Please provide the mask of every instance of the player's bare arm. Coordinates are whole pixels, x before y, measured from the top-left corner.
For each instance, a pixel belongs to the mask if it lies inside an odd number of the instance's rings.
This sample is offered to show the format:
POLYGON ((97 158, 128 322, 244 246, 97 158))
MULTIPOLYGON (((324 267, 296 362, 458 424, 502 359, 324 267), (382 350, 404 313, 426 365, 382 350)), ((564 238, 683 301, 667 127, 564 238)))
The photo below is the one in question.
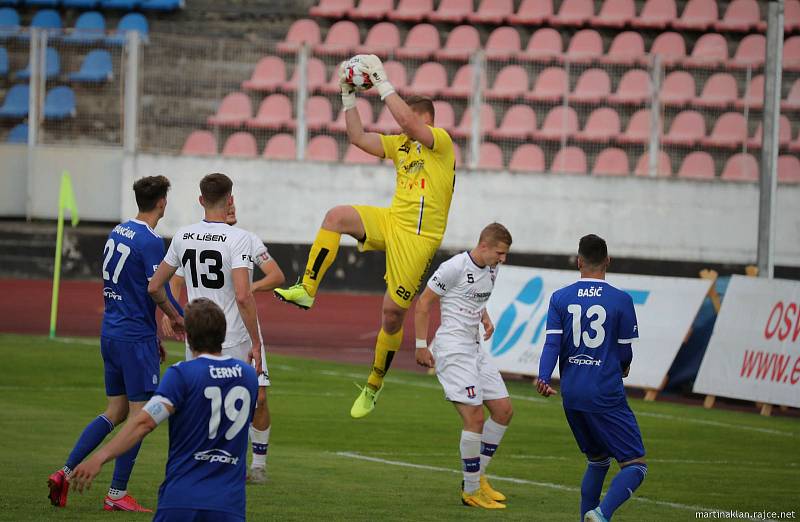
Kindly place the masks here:
MULTIPOLYGON (((353 107, 345 111, 345 118, 348 138, 350 143, 355 145, 364 151, 379 158, 384 158, 384 151, 380 136, 380 134, 372 132, 365 132, 361 120, 357 107, 353 107)), ((351 96, 355 97, 355 93, 351 96)))
POLYGON ((489 315, 487 310, 484 308, 482 315, 481 322, 484 328, 484 340, 489 340, 494 332, 494 325, 489 315))
MULTIPOLYGON (((169 281, 170 290, 176 301, 181 302, 181 294, 185 285, 185 278, 176 273, 169 281)), ((170 319, 167 315, 163 315, 161 322, 162 332, 164 336, 174 338, 180 341, 184 341, 184 335, 175 333, 175 332, 172 328, 172 324, 170 319)))
POLYGON ((236 303, 245 326, 251 339, 252 345, 252 349, 251 356, 255 359, 257 372, 262 373, 261 356, 261 343, 258 329, 256 303, 252 292, 250 278, 250 271, 244 267, 232 269, 232 275, 236 298, 236 303))
POLYGON ((417 364, 430 368, 434 367, 435 362, 431 352, 427 345, 427 341, 430 311, 433 306, 439 303, 440 297, 427 286, 417 301, 415 311, 415 324, 416 348, 415 354, 417 364))
POLYGON ((538 378, 536 382, 537 392, 545 397, 549 397, 558 393, 551 387, 550 384, 545 382, 538 378))
POLYGON ((270 259, 259 264, 259 269, 264 273, 264 277, 252 284, 252 292, 260 292, 271 291, 277 288, 285 282, 285 276, 277 262, 273 259, 270 259))
POLYGON ((165 314, 170 319, 173 331, 179 333, 184 333, 183 319, 167 297, 165 286, 177 269, 165 262, 163 260, 148 284, 148 292, 153 300, 165 314))

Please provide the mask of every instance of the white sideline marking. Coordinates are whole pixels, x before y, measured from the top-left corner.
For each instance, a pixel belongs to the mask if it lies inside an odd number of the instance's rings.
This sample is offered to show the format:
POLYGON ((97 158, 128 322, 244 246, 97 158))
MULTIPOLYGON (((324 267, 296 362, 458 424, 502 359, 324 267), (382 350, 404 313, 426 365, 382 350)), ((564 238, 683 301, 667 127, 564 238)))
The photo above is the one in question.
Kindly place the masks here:
POLYGON ((634 415, 639 416, 675 420, 684 422, 724 428, 736 430, 752 431, 756 432, 789 437, 796 437, 796 433, 764 428, 731 424, 717 421, 687 418, 657 413, 636 411, 634 415))

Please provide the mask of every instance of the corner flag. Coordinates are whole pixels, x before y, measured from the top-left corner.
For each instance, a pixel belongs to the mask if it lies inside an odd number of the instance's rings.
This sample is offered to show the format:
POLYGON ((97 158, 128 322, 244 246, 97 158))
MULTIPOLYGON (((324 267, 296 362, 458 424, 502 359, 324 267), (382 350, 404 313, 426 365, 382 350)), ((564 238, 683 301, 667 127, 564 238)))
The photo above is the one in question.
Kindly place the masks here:
POLYGON ((62 174, 59 195, 58 219, 57 230, 57 238, 55 254, 55 262, 53 280, 49 336, 52 340, 55 336, 61 271, 61 263, 64 227, 64 209, 70 210, 72 228, 78 225, 79 219, 78 212, 70 175, 68 171, 64 171, 62 174))

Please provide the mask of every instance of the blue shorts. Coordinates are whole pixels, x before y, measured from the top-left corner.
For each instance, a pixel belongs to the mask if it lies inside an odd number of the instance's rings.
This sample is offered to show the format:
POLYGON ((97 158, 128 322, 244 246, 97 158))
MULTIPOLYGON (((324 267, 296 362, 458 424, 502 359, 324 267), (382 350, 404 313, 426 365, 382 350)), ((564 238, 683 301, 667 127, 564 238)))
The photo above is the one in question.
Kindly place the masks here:
POLYGON ((238 516, 228 512, 207 510, 177 509, 157 509, 152 522, 245 522, 245 516, 238 516))
POLYGON ((157 388, 160 375, 160 362, 157 338, 144 341, 124 341, 102 336, 101 341, 101 352, 104 363, 105 383, 107 396, 114 396, 127 395, 129 401, 138 402, 147 401, 153 394, 157 388))
POLYGON ((626 403, 617 408, 609 411, 597 412, 587 412, 565 408, 565 414, 579 449, 589 457, 611 456, 620 463, 643 457, 645 452, 640 431, 635 416, 626 403))

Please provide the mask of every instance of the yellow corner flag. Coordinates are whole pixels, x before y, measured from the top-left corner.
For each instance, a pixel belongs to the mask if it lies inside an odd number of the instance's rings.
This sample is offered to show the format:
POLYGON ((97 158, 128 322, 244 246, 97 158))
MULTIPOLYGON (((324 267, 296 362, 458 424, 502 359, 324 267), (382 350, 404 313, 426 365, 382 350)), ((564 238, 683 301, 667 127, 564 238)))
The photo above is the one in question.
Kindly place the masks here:
POLYGON ((61 270, 61 262, 63 241, 64 209, 70 210, 72 228, 78 225, 79 219, 78 212, 71 180, 69 172, 65 170, 62 174, 59 195, 58 219, 57 228, 57 240, 56 245, 51 308, 49 338, 55 338, 61 270))

